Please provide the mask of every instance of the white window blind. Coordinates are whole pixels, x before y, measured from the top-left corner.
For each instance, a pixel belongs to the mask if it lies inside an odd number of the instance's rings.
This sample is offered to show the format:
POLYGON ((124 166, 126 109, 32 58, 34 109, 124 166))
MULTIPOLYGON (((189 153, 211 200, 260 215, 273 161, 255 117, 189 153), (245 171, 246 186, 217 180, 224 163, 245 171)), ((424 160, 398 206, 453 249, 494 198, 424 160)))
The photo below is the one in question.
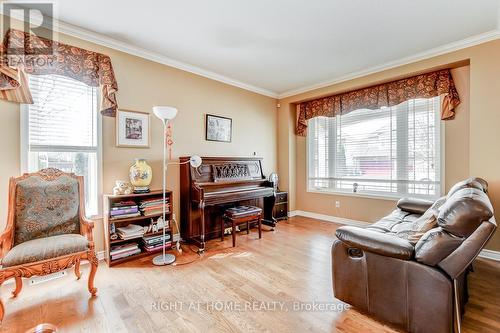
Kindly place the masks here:
POLYGON ((441 194, 440 165, 441 158, 440 145, 440 97, 411 100, 393 107, 374 110, 361 109, 333 118, 319 117, 309 120, 308 133, 308 189, 315 191, 352 192, 363 194, 398 196, 408 195, 430 197, 436 197, 441 194))
POLYGON ((28 171, 32 172, 49 167, 54 167, 67 172, 72 172, 84 176, 86 209, 87 216, 97 214, 98 186, 97 153, 98 155, 97 93, 96 89, 76 80, 56 75, 30 75, 29 84, 34 103, 26 106, 27 110, 27 123, 22 127, 25 131, 27 158, 27 165, 28 171))

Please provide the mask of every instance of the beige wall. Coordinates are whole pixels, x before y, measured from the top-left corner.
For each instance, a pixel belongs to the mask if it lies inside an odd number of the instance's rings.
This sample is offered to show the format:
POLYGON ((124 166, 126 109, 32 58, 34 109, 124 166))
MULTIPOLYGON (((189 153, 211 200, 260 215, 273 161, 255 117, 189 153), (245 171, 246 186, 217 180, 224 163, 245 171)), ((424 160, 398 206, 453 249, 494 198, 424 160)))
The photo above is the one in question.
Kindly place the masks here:
MULTIPOLYGON (((305 139, 294 136, 295 103, 308 99, 349 90, 449 66, 457 67, 453 72, 462 100, 456 119, 445 123, 446 130, 445 181, 447 189, 456 181, 470 175, 482 177, 489 181, 491 199, 496 210, 500 211, 500 153, 497 147, 500 139, 500 41, 494 41, 447 54, 290 97, 280 101, 281 107, 277 115, 275 111, 276 100, 253 93, 78 39, 63 35, 58 38, 63 42, 108 54, 112 60, 119 85, 118 100, 120 108, 150 112, 152 105, 173 105, 179 108, 180 112, 174 123, 174 157, 193 154, 212 155, 256 155, 264 157, 264 167, 266 174, 278 168, 280 176, 280 187, 290 191, 290 209, 308 211, 366 221, 374 221, 393 209, 395 201, 310 193, 306 191, 306 173, 305 139), (204 141, 204 113, 213 113, 233 118, 233 142, 228 144, 204 141), (336 210, 334 203, 338 199, 342 206, 336 210)), ((159 188, 161 184, 160 172, 161 156, 161 123, 152 117, 152 140, 150 149, 115 148, 114 118, 103 117, 103 188, 105 193, 109 193, 116 179, 126 179, 128 169, 134 157, 143 157, 149 160, 154 172, 153 187, 159 188)), ((8 177, 20 174, 19 117, 19 105, 0 101, 0 146, 6 158, 0 167, 0 196, 4 199, 0 206, 0 216, 6 216, 8 177)), ((178 166, 169 168, 169 183, 175 192, 175 210, 178 216, 178 166)), ((98 248, 102 248, 102 225, 98 224, 95 236, 98 248)), ((488 245, 489 249, 500 250, 500 233, 488 245)), ((0 223, 5 225, 5 218, 0 223)))
MULTIPOLYGON (((118 97, 119 108, 124 109, 150 112, 153 105, 174 105, 180 111, 173 124, 174 140, 173 159, 186 155, 196 154, 208 156, 250 156, 254 154, 264 158, 263 163, 265 175, 277 170, 277 125, 276 100, 186 72, 68 36, 60 35, 59 41, 110 55, 119 86, 118 97), (205 129, 204 116, 207 113, 233 118, 233 135, 231 143, 205 142, 205 129)), ((103 117, 102 135, 103 141, 103 185, 104 193, 110 193, 116 179, 128 179, 128 170, 135 157, 147 158, 153 169, 153 177, 152 188, 161 189, 162 131, 162 123, 152 115, 151 120, 151 145, 149 149, 116 148, 115 143, 115 118, 103 117)), ((19 105, 0 101, 0 148, 5 158, 0 167, 0 197, 4 199, 0 204, 0 216, 6 217, 8 177, 20 175, 19 116, 19 105)), ((168 187, 174 189, 176 215, 179 216, 179 168, 171 165, 168 172, 168 187)), ((99 250, 103 248, 102 224, 98 223, 94 236, 99 250)), ((5 219, 1 219, 0 228, 5 224, 5 219)))
MULTIPOLYGON (((371 222, 389 213, 394 207, 395 201, 347 196, 311 193, 306 191, 306 138, 294 136, 290 139, 295 143, 283 142, 283 138, 292 136, 294 130, 295 114, 295 103, 309 99, 363 87, 440 68, 454 67, 453 73, 462 101, 457 111, 456 119, 445 122, 445 186, 447 190, 455 182, 469 176, 480 176, 490 183, 490 197, 496 211, 500 211, 500 154, 498 147, 500 140, 500 39, 440 56, 403 66, 289 97, 279 101, 281 105, 278 118, 280 173, 290 178, 282 182, 284 187, 295 194, 295 201, 291 206, 291 210, 300 210, 371 222), (341 208, 335 208, 335 200, 341 201, 341 208), (288 152, 291 145, 295 145, 295 152, 288 152)), ((497 233, 486 247, 495 250, 500 250, 500 233, 497 233)))

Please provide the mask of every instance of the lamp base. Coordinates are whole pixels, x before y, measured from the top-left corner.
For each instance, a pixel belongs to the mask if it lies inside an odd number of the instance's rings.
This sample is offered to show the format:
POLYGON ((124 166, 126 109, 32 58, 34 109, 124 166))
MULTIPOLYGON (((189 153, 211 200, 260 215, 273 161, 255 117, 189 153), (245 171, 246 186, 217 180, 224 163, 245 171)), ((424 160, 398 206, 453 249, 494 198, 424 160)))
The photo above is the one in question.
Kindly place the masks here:
POLYGON ((153 258, 153 261, 152 261, 154 265, 160 266, 173 264, 176 260, 176 259, 175 255, 169 254, 165 254, 165 256, 162 254, 153 258))

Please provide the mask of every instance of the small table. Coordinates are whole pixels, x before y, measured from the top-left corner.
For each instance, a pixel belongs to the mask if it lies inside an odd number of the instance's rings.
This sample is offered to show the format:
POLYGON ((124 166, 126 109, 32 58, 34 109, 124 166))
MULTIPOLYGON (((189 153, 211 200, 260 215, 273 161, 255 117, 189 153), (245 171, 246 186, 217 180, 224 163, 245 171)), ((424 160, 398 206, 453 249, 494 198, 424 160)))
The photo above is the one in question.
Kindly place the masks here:
POLYGON ((250 222, 257 221, 258 225, 259 239, 262 238, 261 220, 262 218, 262 209, 258 207, 250 206, 236 206, 238 207, 233 207, 226 210, 223 216, 221 224, 221 241, 225 240, 224 239, 224 231, 225 227, 224 223, 226 220, 231 221, 232 227, 232 237, 233 247, 237 246, 236 245, 236 226, 243 223, 247 223, 247 234, 249 234, 250 222))

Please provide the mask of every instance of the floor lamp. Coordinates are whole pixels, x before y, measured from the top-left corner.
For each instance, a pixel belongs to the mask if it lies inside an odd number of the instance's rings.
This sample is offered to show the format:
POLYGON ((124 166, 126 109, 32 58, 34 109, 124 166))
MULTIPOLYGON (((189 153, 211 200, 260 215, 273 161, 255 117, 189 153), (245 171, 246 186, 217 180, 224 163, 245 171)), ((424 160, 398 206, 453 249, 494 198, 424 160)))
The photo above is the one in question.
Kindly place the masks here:
MULTIPOLYGON (((166 222, 166 176, 168 164, 166 160, 166 130, 170 121, 174 119, 178 111, 176 108, 167 106, 153 106, 153 112, 163 123, 163 184, 162 188, 163 196, 163 221, 166 222)), ((163 231, 163 253, 153 258, 153 264, 158 266, 167 265, 174 263, 176 259, 175 255, 166 253, 165 245, 166 241, 165 236, 165 224, 164 224, 163 231)), ((200 156, 193 156, 187 161, 183 163, 169 163, 172 164, 181 164, 190 163, 192 167, 196 168, 200 166, 202 162, 200 156)), ((178 231, 179 230, 175 219, 174 220, 178 231)))

